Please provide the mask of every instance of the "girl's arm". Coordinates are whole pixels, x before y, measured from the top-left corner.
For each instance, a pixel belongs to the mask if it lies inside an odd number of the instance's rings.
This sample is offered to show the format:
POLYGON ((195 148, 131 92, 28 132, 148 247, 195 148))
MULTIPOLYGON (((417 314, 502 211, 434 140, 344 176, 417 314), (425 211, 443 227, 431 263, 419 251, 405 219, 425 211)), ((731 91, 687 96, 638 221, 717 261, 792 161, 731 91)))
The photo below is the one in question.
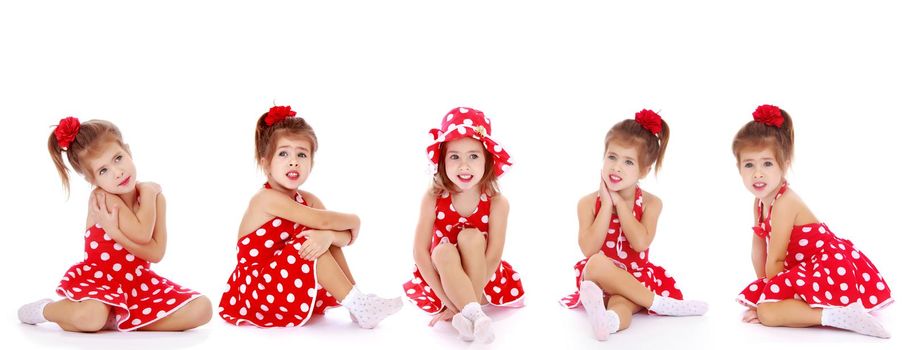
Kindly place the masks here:
POLYGON ((433 225, 435 218, 436 196, 429 190, 424 196, 421 203, 419 218, 416 229, 413 250, 413 254, 417 268, 424 280, 427 284, 441 300, 446 308, 457 311, 453 304, 446 295, 442 287, 439 275, 432 263, 430 249, 433 232, 433 225))
POLYGON ((767 260, 766 253, 766 243, 765 239, 754 234, 752 242, 752 262, 757 278, 766 278, 766 271, 765 264, 767 260))
POLYGON ((624 200, 616 200, 615 203, 620 221, 621 228, 629 243, 631 248, 638 252, 646 251, 654 239, 656 233, 657 221, 662 209, 663 205, 659 197, 647 193, 643 197, 643 214, 641 222, 636 219, 632 210, 624 200))
POLYGON ((102 190, 98 189, 92 193, 101 193, 107 207, 110 208, 119 207, 126 210, 119 210, 118 221, 120 230, 127 238, 136 243, 141 244, 149 243, 151 239, 156 222, 157 206, 157 197, 161 190, 157 184, 148 182, 144 183, 140 183, 136 185, 139 192, 139 202, 138 209, 134 214, 132 205, 126 203, 118 196, 106 193, 102 190))
MULTIPOLYGON (((759 236, 755 234, 753 234, 751 259, 757 278, 765 278, 765 264, 766 260, 767 246, 765 238, 759 236)), ((754 222, 758 227, 759 215, 756 209, 759 207, 759 199, 756 199, 753 204, 752 211, 754 215, 754 222)))
POLYGON ((268 215, 278 217, 286 218, 302 225, 317 229, 340 231, 350 230, 357 233, 360 223, 359 218, 355 215, 313 208, 301 205, 287 196, 277 191, 268 189, 262 189, 254 197, 250 205, 260 208, 268 215))
POLYGON ((485 256, 487 265, 487 279, 494 275, 500 264, 505 243, 505 239, 509 207, 508 201, 501 193, 491 198, 491 202, 487 240, 487 247, 485 252, 485 256))
POLYGON ((123 211, 120 206, 115 206, 110 212, 105 202, 98 197, 93 196, 90 205, 90 215, 93 221, 101 225, 107 234, 116 242, 122 246, 133 255, 149 262, 156 263, 162 259, 166 249, 167 239, 166 223, 165 218, 166 203, 163 194, 159 194, 156 199, 156 223, 154 227, 152 236, 148 242, 143 244, 131 240, 119 227, 118 222, 120 217, 119 212, 123 211))
MULTIPOLYGON (((322 230, 332 234, 332 239, 331 245, 342 247, 352 244, 356 238, 356 235, 352 234, 352 230, 342 230, 338 231, 334 230, 322 230)), ((309 203, 312 208, 316 209, 325 210, 326 208, 319 198, 312 193, 301 191, 306 202, 309 203)), ((305 231, 300 234, 304 234, 309 231, 305 231)))
POLYGON ((578 244, 582 252, 585 257, 590 257, 600 251, 601 246, 604 242, 613 212, 613 208, 609 203, 609 199, 602 197, 602 204, 598 214, 594 213, 595 195, 587 195, 579 200, 577 207, 577 214, 579 222, 578 244))
POLYGON ((765 266, 765 276, 771 278, 784 270, 784 262, 791 234, 796 218, 798 206, 794 198, 787 193, 776 201, 776 206, 770 217, 772 225, 768 250, 765 266))

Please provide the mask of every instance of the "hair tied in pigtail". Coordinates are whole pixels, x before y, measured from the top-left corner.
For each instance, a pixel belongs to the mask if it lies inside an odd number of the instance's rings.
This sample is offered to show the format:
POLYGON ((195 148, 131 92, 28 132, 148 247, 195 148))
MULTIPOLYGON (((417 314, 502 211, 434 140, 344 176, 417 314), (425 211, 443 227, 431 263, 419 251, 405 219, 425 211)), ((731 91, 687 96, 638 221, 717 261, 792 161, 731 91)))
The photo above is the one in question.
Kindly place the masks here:
POLYGON ((70 144, 75 140, 80 128, 80 122, 77 118, 70 116, 61 119, 59 123, 54 130, 54 134, 57 141, 58 145, 63 151, 67 151, 70 144))
POLYGON ((757 107, 753 114, 754 121, 762 123, 768 126, 773 126, 777 128, 781 128, 784 122, 784 118, 781 111, 779 107, 772 105, 765 104, 757 107))
POLYGON ((662 120, 660 116, 655 112, 651 110, 647 109, 643 109, 643 110, 635 114, 635 121, 645 129, 653 134, 658 135, 662 130, 662 120))
POLYGON ((266 126, 271 126, 285 119, 296 116, 296 112, 292 110, 290 106, 273 106, 268 112, 265 119, 266 126))

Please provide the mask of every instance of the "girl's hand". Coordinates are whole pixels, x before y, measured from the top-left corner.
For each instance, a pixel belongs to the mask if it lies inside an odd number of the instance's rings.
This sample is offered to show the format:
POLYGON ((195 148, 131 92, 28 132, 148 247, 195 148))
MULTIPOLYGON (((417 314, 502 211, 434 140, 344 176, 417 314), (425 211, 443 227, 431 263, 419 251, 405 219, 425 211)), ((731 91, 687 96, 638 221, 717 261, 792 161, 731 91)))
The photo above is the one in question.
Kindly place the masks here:
POLYGON ((315 260, 326 252, 332 244, 334 233, 330 231, 318 230, 306 230, 300 234, 308 238, 302 245, 299 251, 300 258, 301 257, 308 260, 315 260))
POLYGON ((618 192, 608 190, 609 196, 611 200, 613 208, 614 206, 615 208, 617 204, 622 202, 622 198, 620 196, 618 192))
POLYGON ((450 308, 444 307, 444 310, 434 316, 428 325, 428 326, 433 327, 437 322, 442 321, 450 321, 454 317, 456 313, 450 308))
POLYGON ((754 308, 750 308, 743 312, 742 321, 746 323, 754 323, 752 324, 760 323, 757 310, 754 308))
POLYGON ((358 216, 354 215, 357 220, 356 221, 355 225, 349 229, 351 234, 351 241, 353 241, 358 235, 360 227, 360 220, 358 216))
POLYGON ((602 202, 610 200, 610 195, 603 174, 602 175, 601 179, 600 177, 599 193, 601 198, 602 198, 602 202))
POLYGON ((104 193, 98 193, 93 195, 91 201, 89 211, 90 209, 90 216, 94 222, 102 227, 106 232, 110 232, 114 230, 119 230, 119 206, 116 205, 109 211, 106 204, 106 198, 104 193))
POLYGON ((606 204, 610 204, 608 208, 611 208, 612 212, 616 204, 620 202, 621 199, 618 193, 614 191, 612 191, 607 188, 607 184, 606 180, 602 177, 599 191, 602 199, 602 206, 606 204))

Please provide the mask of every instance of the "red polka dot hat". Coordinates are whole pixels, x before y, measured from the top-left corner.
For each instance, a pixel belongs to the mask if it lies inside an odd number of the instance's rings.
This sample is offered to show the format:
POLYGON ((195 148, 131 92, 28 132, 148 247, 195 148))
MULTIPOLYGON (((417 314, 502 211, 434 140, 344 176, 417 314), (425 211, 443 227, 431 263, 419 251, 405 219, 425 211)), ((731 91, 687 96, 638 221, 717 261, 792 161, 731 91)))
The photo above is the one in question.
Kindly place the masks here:
POLYGON ((464 107, 457 107, 448 112, 444 117, 440 129, 432 129, 428 132, 434 137, 433 144, 427 147, 427 154, 432 166, 431 173, 436 174, 438 169, 439 155, 441 151, 442 143, 459 139, 465 137, 470 137, 481 142, 483 146, 493 157, 496 176, 502 175, 512 164, 508 153, 490 137, 492 131, 490 121, 480 110, 464 107))

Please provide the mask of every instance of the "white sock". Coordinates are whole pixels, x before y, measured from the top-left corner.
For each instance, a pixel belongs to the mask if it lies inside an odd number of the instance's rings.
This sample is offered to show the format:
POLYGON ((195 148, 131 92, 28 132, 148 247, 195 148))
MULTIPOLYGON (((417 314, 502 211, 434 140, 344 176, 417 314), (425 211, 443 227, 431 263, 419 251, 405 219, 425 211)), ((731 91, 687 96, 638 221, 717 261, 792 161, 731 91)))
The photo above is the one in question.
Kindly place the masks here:
POLYGON ((21 306, 18 311, 18 318, 23 323, 35 325, 40 323, 47 322, 47 321, 43 315, 43 311, 46 305, 53 301, 50 299, 43 299, 21 306))
POLYGON ((616 333, 619 329, 620 320, 618 314, 614 311, 605 309, 603 292, 593 281, 583 281, 580 286, 580 299, 585 309, 597 340, 602 341, 607 340, 609 334, 616 333))
POLYGON ((874 337, 885 338, 890 338, 889 332, 871 315, 866 311, 859 301, 844 307, 822 309, 821 325, 843 329, 874 337))
POLYGON ((357 323, 361 328, 370 329, 374 328, 380 321, 400 310, 402 306, 401 297, 385 299, 372 294, 367 295, 363 294, 356 288, 352 288, 346 297, 340 303, 347 308, 357 323))
POLYGON ((475 339, 483 343, 489 343, 493 341, 495 337, 493 332, 492 321, 482 310, 480 305, 476 302, 472 302, 463 307, 461 314, 468 320, 472 322, 473 326, 473 335, 475 339))
POLYGON ((451 324, 452 322, 453 327, 457 330, 459 334, 459 338, 464 341, 469 342, 474 340, 474 326, 473 322, 469 320, 460 313, 454 315, 451 324))
POLYGON ((658 295, 655 295, 653 301, 652 306, 648 309, 656 314, 668 316, 695 316, 704 314, 707 310, 708 307, 706 303, 702 301, 690 300, 679 300, 658 295))

